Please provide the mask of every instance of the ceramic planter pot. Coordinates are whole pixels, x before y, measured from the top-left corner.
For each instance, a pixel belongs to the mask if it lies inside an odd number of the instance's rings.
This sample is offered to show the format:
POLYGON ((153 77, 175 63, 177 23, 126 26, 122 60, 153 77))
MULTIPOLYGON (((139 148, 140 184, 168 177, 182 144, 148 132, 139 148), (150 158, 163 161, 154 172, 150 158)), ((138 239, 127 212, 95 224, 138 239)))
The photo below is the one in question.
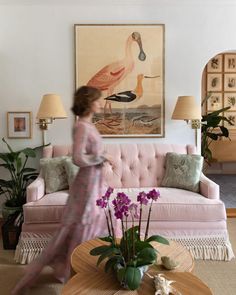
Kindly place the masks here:
POLYGON ((142 280, 145 273, 148 269, 149 266, 147 265, 139 267, 127 267, 125 268, 120 265, 117 268, 116 266, 117 272, 117 277, 122 287, 123 288, 129 290, 134 290, 138 289, 140 285, 142 280))
POLYGON ((5 205, 5 202, 2 206, 2 212, 3 220, 7 220, 8 216, 13 214, 17 212, 21 212, 23 210, 22 207, 23 206, 13 207, 9 207, 5 205))

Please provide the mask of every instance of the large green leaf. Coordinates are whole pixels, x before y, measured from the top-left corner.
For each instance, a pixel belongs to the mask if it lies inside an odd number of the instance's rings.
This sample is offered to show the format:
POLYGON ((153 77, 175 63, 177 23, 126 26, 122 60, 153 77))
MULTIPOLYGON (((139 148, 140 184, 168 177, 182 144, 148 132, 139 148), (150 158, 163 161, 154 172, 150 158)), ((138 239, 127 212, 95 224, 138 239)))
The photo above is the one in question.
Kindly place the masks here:
POLYGON ((100 255, 107 251, 109 249, 113 247, 110 245, 109 246, 105 245, 104 246, 100 246, 95 248, 90 251, 90 255, 95 256, 100 255))
POLYGON ((169 245, 169 241, 165 238, 161 236, 157 235, 153 235, 147 239, 146 238, 146 242, 150 242, 154 241, 162 244, 169 245))
POLYGON ((112 236, 109 236, 105 237, 100 237, 99 239, 103 241, 112 243, 113 241, 113 237, 112 236))
POLYGON ((10 163, 14 162, 15 158, 13 154, 7 153, 0 153, 0 159, 1 159, 6 163, 10 163))
POLYGON ((141 280, 141 273, 139 269, 134 267, 127 267, 124 274, 124 281, 126 285, 127 285, 130 290, 136 290, 140 286, 141 280))
POLYGON ((22 152, 22 153, 29 157, 34 158, 36 157, 36 153, 34 149, 30 148, 26 148, 20 151, 22 152))
POLYGON ((19 173, 22 168, 22 160, 19 156, 19 159, 18 157, 16 161, 17 173, 19 173))
POLYGON ((208 115, 204 115, 210 117, 217 116, 221 113, 226 111, 230 109, 230 105, 229 107, 222 108, 220 109, 207 114, 208 115))
POLYGON ((118 255, 117 255, 110 257, 107 261, 105 265, 105 272, 108 272, 109 270, 114 268, 116 266, 114 265, 120 264, 121 264, 121 263, 123 260, 122 256, 118 255))
POLYGON ((0 187, 3 187, 12 189, 12 184, 13 186, 12 180, 8 180, 0 179, 0 187))
POLYGON ((117 270, 117 277, 119 281, 120 282, 124 281, 125 274, 126 268, 119 268, 121 269, 117 270))
POLYGON ((139 252, 137 256, 137 259, 141 261, 145 261, 151 263, 152 263, 156 260, 157 256, 157 251, 153 248, 145 248, 139 252))
POLYGON ((13 152, 12 148, 10 146, 5 139, 6 138, 2 138, 2 140, 7 146, 7 147, 11 153, 13 152))
POLYGON ((229 132, 227 128, 223 126, 220 126, 220 128, 224 137, 229 137, 229 132))
POLYGON ((208 132, 206 133, 208 137, 209 137, 213 140, 216 141, 218 138, 218 134, 210 132, 208 132))
POLYGON ((147 240, 145 241, 139 241, 139 240, 135 242, 135 251, 137 254, 142 250, 146 248, 153 248, 153 247, 147 240))
POLYGON ((99 265, 104 259, 113 255, 120 254, 120 251, 116 248, 109 248, 104 252, 102 253, 98 259, 97 264, 98 267, 99 265))

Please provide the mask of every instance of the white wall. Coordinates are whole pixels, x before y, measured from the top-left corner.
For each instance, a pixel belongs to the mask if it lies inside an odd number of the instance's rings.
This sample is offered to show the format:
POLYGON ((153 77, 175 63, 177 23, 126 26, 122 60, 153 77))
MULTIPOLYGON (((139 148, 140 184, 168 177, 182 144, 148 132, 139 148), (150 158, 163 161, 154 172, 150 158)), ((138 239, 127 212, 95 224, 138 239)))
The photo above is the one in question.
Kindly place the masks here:
MULTIPOLYGON (((27 0, 0 0, 0 137, 6 137, 6 111, 32 111, 34 120, 42 95, 49 92, 54 92, 60 94, 67 111, 70 115, 68 120, 56 120, 48 132, 48 140, 54 144, 70 143, 73 117, 69 110, 72 102, 72 96, 74 89, 74 45, 73 24, 78 23, 162 23, 166 25, 165 46, 165 139, 132 139, 137 142, 152 141, 175 143, 194 143, 194 131, 182 121, 174 121, 170 119, 178 95, 195 95, 200 104, 202 70, 208 60, 217 53, 236 48, 236 38, 235 34, 236 22, 236 1, 184 0, 89 0, 63 0, 58 1, 52 0, 27 0)), ((16 139, 8 139, 14 148, 41 145, 41 133, 37 125, 33 124, 33 138, 28 140, 16 139)), ((120 141, 130 141, 130 139, 106 139, 111 142, 120 141)), ((0 143, 0 152, 3 148, 0 143)))

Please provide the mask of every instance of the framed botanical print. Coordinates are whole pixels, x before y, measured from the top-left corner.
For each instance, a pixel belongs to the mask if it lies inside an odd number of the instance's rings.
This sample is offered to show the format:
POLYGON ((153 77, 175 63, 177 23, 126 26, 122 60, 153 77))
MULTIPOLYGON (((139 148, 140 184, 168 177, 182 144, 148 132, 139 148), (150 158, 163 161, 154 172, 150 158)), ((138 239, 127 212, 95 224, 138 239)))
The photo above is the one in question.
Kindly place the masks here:
POLYGON ((236 92, 228 93, 225 92, 224 95, 224 107, 226 107, 230 106, 230 111, 233 110, 231 111, 236 111, 236 92))
POLYGON ((233 73, 229 74, 225 74, 224 77, 224 91, 236 91, 236 73, 233 73))
POLYGON ((222 108, 223 106, 223 102, 222 93, 213 93, 213 91, 207 101, 207 110, 210 111, 214 111, 222 108))
POLYGON ((164 66, 164 40, 165 28, 163 24, 151 24, 99 25, 95 25, 75 24, 75 87, 86 85, 98 88, 102 91, 103 105, 100 113, 95 114, 94 119, 94 123, 101 134, 105 137, 164 137, 164 66))
POLYGON ((7 112, 7 134, 8 138, 31 138, 32 136, 31 116, 31 112, 7 112))
POLYGON ((222 74, 220 74, 208 73, 207 76, 207 89, 208 93, 210 91, 214 92, 215 91, 222 91, 222 74))
POLYGON ((226 121, 224 121, 224 126, 230 130, 232 129, 236 129, 236 111, 232 112, 228 111, 229 112, 225 112, 224 115, 226 118, 230 120, 233 125, 231 125, 226 121))
POLYGON ((210 72, 222 72, 222 55, 218 55, 216 56, 209 61, 207 65, 207 71, 210 72))
POLYGON ((225 57, 224 64, 224 71, 227 72, 236 72, 236 54, 225 54, 224 59, 225 57))

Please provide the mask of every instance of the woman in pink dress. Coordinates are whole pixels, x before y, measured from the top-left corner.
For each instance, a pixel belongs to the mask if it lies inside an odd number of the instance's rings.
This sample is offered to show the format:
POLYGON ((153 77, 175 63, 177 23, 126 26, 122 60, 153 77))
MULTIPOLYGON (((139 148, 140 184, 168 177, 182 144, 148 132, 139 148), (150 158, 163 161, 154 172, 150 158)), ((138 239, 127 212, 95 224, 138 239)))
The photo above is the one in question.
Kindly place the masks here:
POLYGON ((75 92, 72 110, 75 115, 80 117, 74 125, 73 136, 73 162, 80 167, 80 169, 70 189, 68 202, 63 215, 60 228, 55 234, 42 254, 31 263, 27 268, 25 274, 12 291, 12 294, 23 294, 24 290, 31 286, 35 282, 44 266, 49 265, 54 268, 54 276, 62 282, 66 282, 70 275, 70 257, 73 250, 77 245, 86 240, 92 239, 100 235, 107 234, 106 222, 102 213, 101 215, 96 204, 96 199, 103 194, 102 173, 101 169, 104 161, 110 161, 108 155, 104 155, 102 148, 102 143, 100 134, 92 123, 92 119, 94 112, 98 112, 101 107, 100 99, 101 95, 100 91, 95 88, 86 86, 82 86, 75 92))

